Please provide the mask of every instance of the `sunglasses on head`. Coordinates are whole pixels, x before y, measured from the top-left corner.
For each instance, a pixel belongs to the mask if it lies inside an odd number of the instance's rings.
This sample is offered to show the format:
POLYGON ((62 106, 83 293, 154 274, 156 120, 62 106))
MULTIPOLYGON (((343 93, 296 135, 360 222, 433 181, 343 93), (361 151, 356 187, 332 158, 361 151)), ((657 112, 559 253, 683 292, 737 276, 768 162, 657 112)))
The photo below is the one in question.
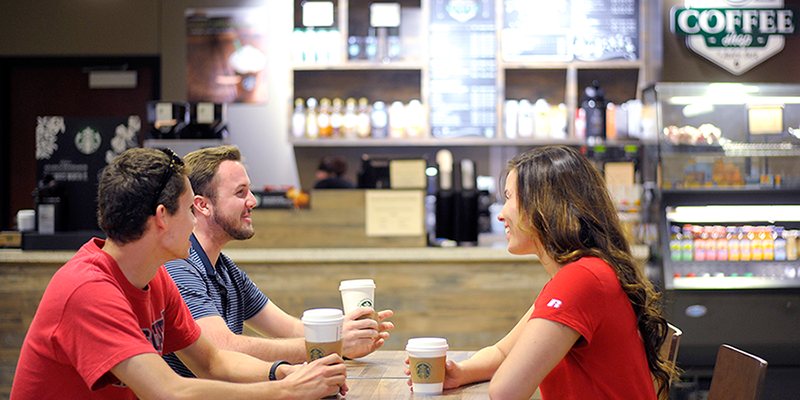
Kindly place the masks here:
POLYGON ((162 175, 158 189, 155 193, 151 209, 152 209, 153 215, 155 215, 158 204, 160 204, 158 200, 175 171, 175 165, 183 166, 184 162, 175 152, 168 148, 159 149, 170 158, 170 162, 167 168, 162 175))

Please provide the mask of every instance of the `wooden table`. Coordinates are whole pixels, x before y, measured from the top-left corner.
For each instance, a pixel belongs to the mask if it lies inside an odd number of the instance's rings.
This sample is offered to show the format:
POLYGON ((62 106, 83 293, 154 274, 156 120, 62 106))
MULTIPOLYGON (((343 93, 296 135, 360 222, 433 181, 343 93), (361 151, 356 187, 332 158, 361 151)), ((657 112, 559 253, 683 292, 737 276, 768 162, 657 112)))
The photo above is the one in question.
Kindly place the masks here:
MULTIPOLYGON (((345 397, 339 396, 339 399, 356 400, 370 400, 417 399, 433 398, 434 396, 413 395, 407 382, 409 377, 403 373, 406 366, 404 361, 407 355, 406 351, 378 351, 363 358, 346 361, 347 369, 347 383, 350 390, 345 397)), ((445 390, 441 396, 436 396, 435 399, 484 400, 489 399, 489 382, 482 382, 468 385, 453 389, 445 390)), ((448 351, 447 358, 456 362, 465 360, 475 353, 474 351, 448 351)), ((538 390, 531 399, 541 399, 538 390)))

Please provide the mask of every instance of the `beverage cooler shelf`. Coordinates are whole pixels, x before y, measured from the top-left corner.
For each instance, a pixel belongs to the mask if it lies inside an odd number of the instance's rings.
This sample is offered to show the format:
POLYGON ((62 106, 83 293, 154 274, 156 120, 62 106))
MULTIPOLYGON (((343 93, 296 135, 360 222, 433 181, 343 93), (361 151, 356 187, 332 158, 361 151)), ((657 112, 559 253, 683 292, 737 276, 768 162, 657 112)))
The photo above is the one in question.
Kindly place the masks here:
POLYGON ((689 290, 693 289, 704 290, 726 289, 724 290, 737 289, 768 289, 791 288, 797 288, 800 284, 800 279, 795 278, 791 279, 759 277, 707 277, 686 277, 674 278, 672 288, 676 290, 689 290))
POLYGON ((770 288, 785 288, 800 287, 800 262, 796 261, 718 262, 672 262, 671 265, 673 289, 747 289, 770 288))

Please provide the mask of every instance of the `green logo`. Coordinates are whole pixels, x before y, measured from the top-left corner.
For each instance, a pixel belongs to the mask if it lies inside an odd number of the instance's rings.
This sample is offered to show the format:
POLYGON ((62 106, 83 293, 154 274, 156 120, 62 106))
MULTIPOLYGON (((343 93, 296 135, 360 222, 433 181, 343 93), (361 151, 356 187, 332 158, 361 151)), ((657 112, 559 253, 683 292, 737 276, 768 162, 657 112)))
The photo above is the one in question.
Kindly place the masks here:
POLYGON ((767 43, 769 37, 775 35, 788 36, 795 35, 798 21, 794 8, 774 9, 712 9, 675 7, 672 12, 671 25, 673 32, 677 35, 687 36, 698 35, 703 37, 707 47, 764 47, 767 43))
POLYGON ((359 307, 365 307, 372 308, 373 306, 372 300, 368 298, 361 300, 358 304, 359 307))
POLYGON ((309 351, 310 358, 311 360, 309 361, 313 361, 324 357, 324 350, 318 347, 312 347, 309 351))
POLYGON ((796 36, 799 19, 797 9, 790 5, 783 8, 767 7, 777 2, 753 2, 749 0, 707 0, 702 3, 704 8, 694 8, 689 6, 698 3, 692 0, 685 0, 686 7, 677 6, 672 8, 670 15, 670 24, 673 35, 686 37, 686 47, 691 50, 735 75, 740 75, 774 55, 783 49, 786 37, 796 36))
POLYGON ((415 369, 417 376, 423 379, 427 379, 430 378, 431 374, 431 367, 429 363, 425 362, 418 362, 420 363, 416 364, 415 369))

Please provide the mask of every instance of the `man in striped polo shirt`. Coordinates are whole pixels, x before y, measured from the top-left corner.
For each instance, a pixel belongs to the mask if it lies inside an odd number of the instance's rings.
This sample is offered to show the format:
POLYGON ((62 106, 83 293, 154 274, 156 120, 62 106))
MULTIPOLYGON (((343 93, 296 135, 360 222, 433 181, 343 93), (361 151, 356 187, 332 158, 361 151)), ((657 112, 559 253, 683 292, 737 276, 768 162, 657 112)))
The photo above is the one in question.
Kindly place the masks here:
MULTIPOLYGON (((250 180, 241 160, 239 149, 233 146, 220 146, 191 152, 184 159, 191 170, 189 177, 195 193, 193 208, 197 223, 193 231, 189 258, 172 261, 164 265, 177 285, 192 315, 207 336, 220 348, 242 352, 266 361, 286 360, 292 363, 300 363, 306 360, 303 324, 299 319, 289 315, 268 299, 236 264, 221 252, 224 245, 231 240, 246 240, 254 235, 250 211, 256 206, 256 200, 250 189, 250 180), (244 322, 263 337, 242 335, 244 322)), ((380 348, 389 336, 388 330, 393 328, 393 323, 386 321, 378 323, 369 318, 359 319, 372 313, 372 309, 360 308, 346 315, 343 332, 344 356, 350 358, 362 357, 380 348)), ((192 376, 190 371, 174 356, 166 355, 165 359, 175 371, 185 376, 192 376)), ((391 309, 379 312, 379 321, 391 316, 391 309)))

